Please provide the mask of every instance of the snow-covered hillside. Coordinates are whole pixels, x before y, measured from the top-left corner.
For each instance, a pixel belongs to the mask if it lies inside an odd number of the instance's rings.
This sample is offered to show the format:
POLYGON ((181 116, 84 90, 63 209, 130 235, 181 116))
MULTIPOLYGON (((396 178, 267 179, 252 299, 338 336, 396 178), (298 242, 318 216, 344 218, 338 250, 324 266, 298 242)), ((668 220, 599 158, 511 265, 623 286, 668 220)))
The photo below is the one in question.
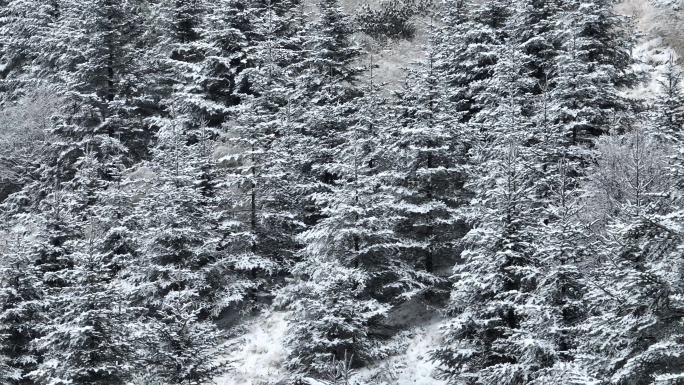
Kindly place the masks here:
POLYGON ((343 385, 473 385, 673 385, 684 380, 684 83, 683 0, 80 0, 0 0, 0 385, 343 385))
MULTIPOLYGON (((616 7, 621 13, 633 16, 640 41, 633 51, 633 56, 637 59, 636 70, 645 75, 643 83, 626 94, 631 98, 650 99, 659 91, 660 86, 658 81, 666 71, 668 61, 672 59, 678 62, 684 47, 683 39, 675 33, 681 25, 679 18, 684 8, 681 0, 626 0, 616 7)), ((282 383, 292 380, 283 366, 288 353, 284 340, 290 312, 272 311, 264 313, 251 324, 248 333, 226 342, 229 352, 226 357, 230 364, 230 371, 215 380, 217 385, 258 385, 282 383)), ((404 352, 377 362, 355 373, 354 379, 361 383, 410 385, 438 385, 447 383, 439 377, 438 369, 429 358, 429 352, 437 346, 441 340, 440 319, 433 311, 415 306, 407 313, 415 318, 403 344, 406 348, 404 352)), ((387 45, 374 47, 374 59, 383 82, 398 84, 401 80, 403 68, 422 56, 421 45, 425 43, 425 32, 421 31, 415 41, 401 41, 391 42, 387 45)), ((355 10, 360 4, 358 0, 348 0, 345 4, 349 10, 355 10)), ((417 20, 415 25, 422 26, 424 20, 417 20)), ((311 384, 317 383, 313 380, 304 379, 311 384)))
POLYGON ((684 38, 681 34, 684 23, 681 16, 684 16, 684 2, 681 0, 623 0, 616 8, 620 13, 633 16, 637 30, 647 35, 651 38, 658 38, 662 39, 662 44, 672 48, 678 52, 680 57, 684 51, 684 38))

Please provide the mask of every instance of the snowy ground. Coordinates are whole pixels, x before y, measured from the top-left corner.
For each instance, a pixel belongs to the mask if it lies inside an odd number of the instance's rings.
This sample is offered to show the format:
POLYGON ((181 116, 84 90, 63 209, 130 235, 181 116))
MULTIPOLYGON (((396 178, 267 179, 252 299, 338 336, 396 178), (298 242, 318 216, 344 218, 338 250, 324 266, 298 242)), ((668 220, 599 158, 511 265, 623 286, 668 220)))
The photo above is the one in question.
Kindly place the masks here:
POLYGON ((438 328, 440 318, 433 318, 426 325, 415 327, 408 342, 408 348, 404 354, 400 354, 378 362, 366 369, 360 370, 355 377, 369 384, 381 385, 385 384, 408 385, 444 385, 446 381, 437 379, 438 373, 437 367, 429 360, 429 351, 441 345, 441 334, 438 328))
POLYGON ((272 383, 284 378, 286 374, 283 365, 288 353, 287 349, 283 345, 287 324, 287 312, 270 312, 262 315, 249 327, 249 332, 225 344, 230 347, 226 359, 231 362, 229 372, 215 380, 216 385, 258 385, 272 383))
MULTIPOLYGON (((216 385, 264 385, 277 383, 287 378, 287 372, 282 367, 289 351, 283 346, 289 312, 268 312, 256 319, 246 334, 226 342, 226 346, 230 347, 225 359, 231 363, 229 372, 214 380, 216 385)), ((430 362, 428 352, 440 344, 441 335, 438 329, 439 318, 435 316, 434 309, 428 309, 422 302, 408 308, 400 309, 392 318, 404 320, 405 324, 412 325, 412 330, 407 342, 408 349, 403 353, 377 362, 367 368, 357 371, 352 384, 366 384, 371 383, 375 385, 393 384, 404 385, 442 385, 447 382, 436 379, 438 373, 434 364, 430 362)))
MULTIPOLYGON (((636 46, 632 53, 633 57, 637 59, 637 64, 634 65, 635 70, 644 74, 648 77, 645 82, 632 89, 628 90, 625 94, 630 98, 651 100, 660 92, 661 88, 659 81, 663 79, 668 67, 669 60, 673 60, 677 64, 679 56, 673 48, 666 45, 662 38, 649 38, 636 46)), ((677 68, 681 71, 681 67, 677 68)))

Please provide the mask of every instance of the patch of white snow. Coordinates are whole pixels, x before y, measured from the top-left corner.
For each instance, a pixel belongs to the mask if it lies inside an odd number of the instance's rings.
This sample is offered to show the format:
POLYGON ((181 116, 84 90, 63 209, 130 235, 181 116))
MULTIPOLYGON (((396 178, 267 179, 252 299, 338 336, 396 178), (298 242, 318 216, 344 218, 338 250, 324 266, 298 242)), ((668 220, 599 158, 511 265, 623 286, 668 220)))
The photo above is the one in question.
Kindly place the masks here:
POLYGON ((249 332, 225 343, 230 349, 225 359, 231 363, 229 371, 214 381, 216 385, 259 385, 277 382, 287 376, 287 372, 283 365, 289 351, 284 347, 284 341, 287 325, 288 312, 273 312, 261 315, 250 327, 249 332))
POLYGON ((408 349, 402 354, 396 355, 377 362, 367 368, 359 370, 355 377, 357 383, 364 383, 378 385, 445 385, 446 381, 437 378, 439 373, 438 368, 430 359, 429 352, 442 345, 442 333, 439 328, 441 318, 436 317, 423 326, 417 327, 412 331, 412 335, 407 343, 408 349))

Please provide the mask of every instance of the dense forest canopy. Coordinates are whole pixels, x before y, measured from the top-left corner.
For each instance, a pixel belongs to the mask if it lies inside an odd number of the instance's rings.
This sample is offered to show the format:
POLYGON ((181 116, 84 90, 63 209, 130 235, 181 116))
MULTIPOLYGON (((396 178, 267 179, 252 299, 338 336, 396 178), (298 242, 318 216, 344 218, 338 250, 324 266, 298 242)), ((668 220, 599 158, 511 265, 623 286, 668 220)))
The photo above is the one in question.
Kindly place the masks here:
POLYGON ((402 352, 408 327, 395 320, 397 310, 418 299, 441 314, 442 337, 429 354, 441 378, 453 385, 671 385, 684 383, 684 205, 682 72, 671 55, 653 98, 632 98, 634 88, 649 80, 632 55, 638 36, 632 19, 617 12, 615 0, 393 0, 347 13, 336 0, 320 0, 314 8, 300 0, 2 0, 0 8, 0 383, 10 385, 203 385, 229 370, 223 342, 244 332, 245 321, 267 308, 288 311, 286 378, 283 383, 319 380, 331 384, 366 384, 349 378, 353 370, 402 352), (388 83, 376 60, 384 47, 420 37, 424 40, 414 61, 388 83))

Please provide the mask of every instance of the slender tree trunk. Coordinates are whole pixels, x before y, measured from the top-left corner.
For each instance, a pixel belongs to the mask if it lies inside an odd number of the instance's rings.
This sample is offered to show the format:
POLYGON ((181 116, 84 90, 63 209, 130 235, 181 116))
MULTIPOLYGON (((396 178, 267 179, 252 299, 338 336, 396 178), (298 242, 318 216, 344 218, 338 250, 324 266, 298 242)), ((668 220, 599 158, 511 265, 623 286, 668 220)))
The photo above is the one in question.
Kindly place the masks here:
MULTIPOLYGON (((255 146, 253 142, 252 147, 252 153, 251 157, 252 165, 252 170, 251 193, 251 216, 250 220, 251 230, 256 238, 257 219, 256 208, 256 201, 257 197, 256 190, 256 180, 257 174, 256 167, 255 146)), ((254 254, 257 250, 257 243, 256 239, 252 241, 251 249, 254 254)))

